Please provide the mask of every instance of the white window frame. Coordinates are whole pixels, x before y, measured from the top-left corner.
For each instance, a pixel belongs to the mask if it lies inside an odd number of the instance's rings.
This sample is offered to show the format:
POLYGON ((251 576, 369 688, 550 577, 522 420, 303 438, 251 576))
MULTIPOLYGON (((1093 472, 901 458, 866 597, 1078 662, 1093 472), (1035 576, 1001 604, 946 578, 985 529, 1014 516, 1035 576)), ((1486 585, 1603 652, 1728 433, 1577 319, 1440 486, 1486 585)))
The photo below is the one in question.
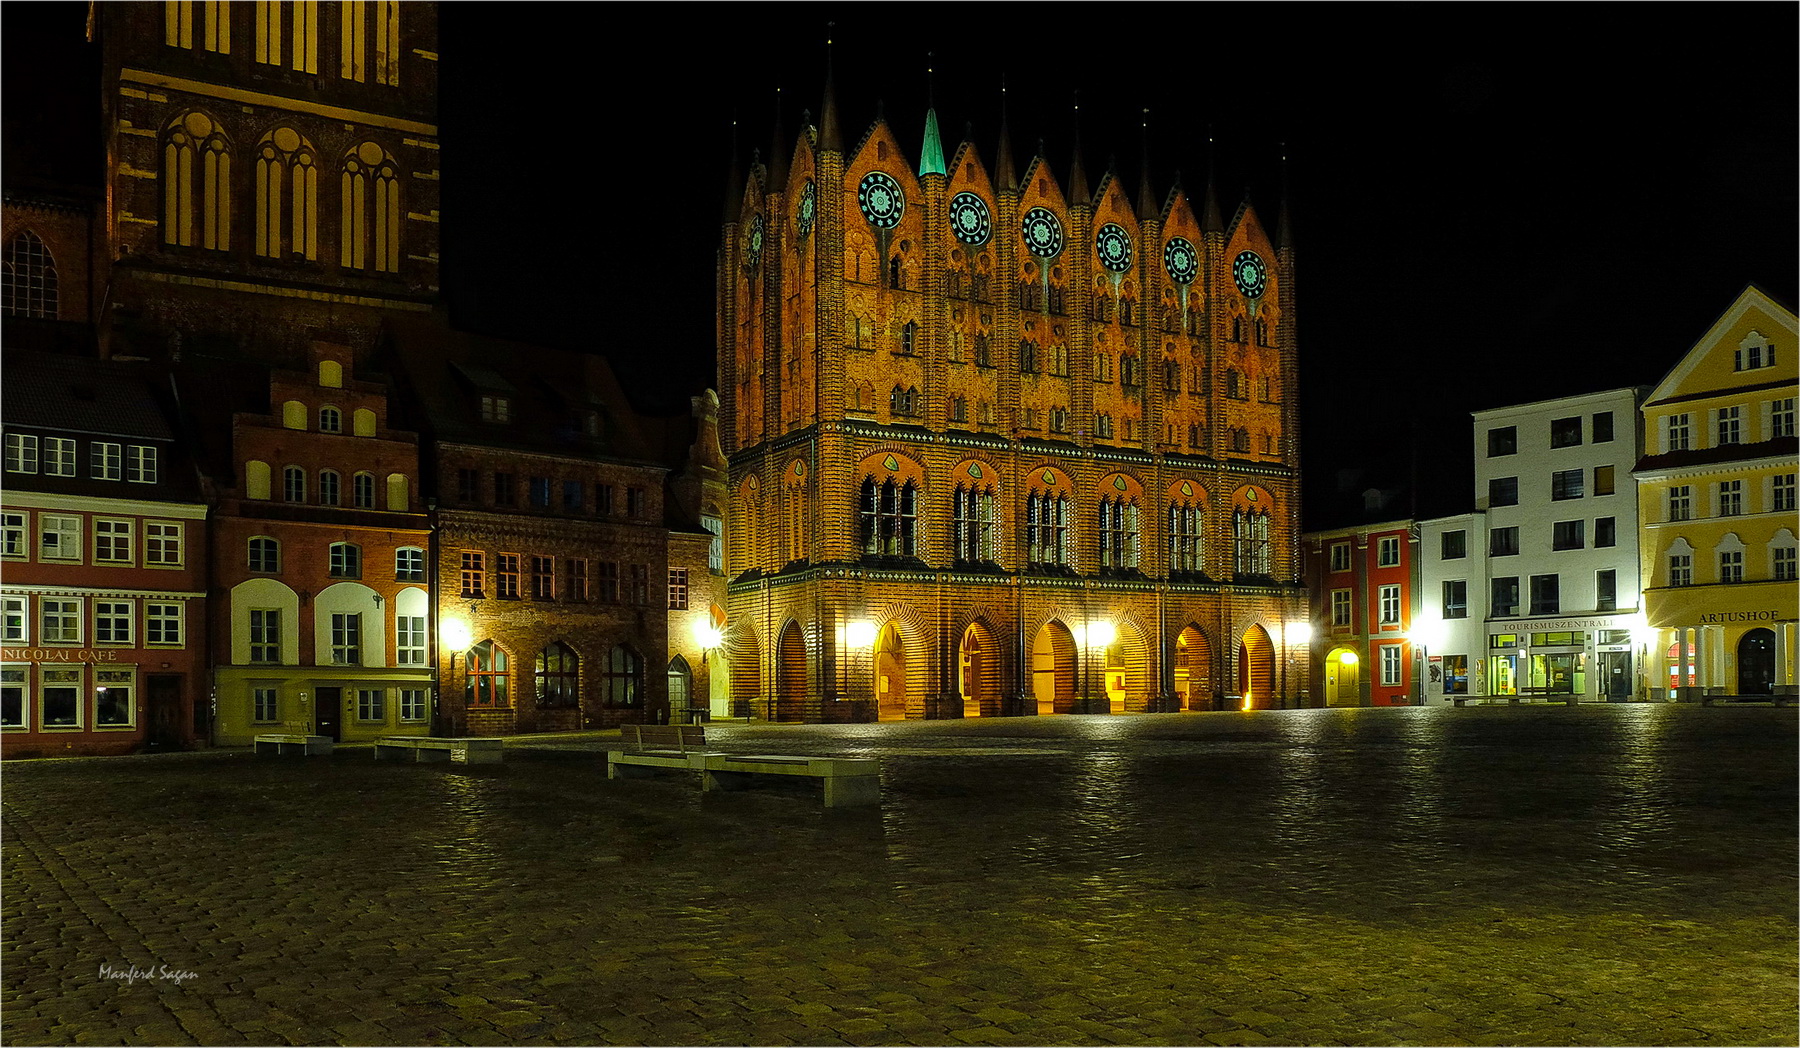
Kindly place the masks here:
POLYGON ((0 643, 28 646, 30 638, 30 615, 29 598, 23 595, 8 595, 0 598, 0 643))
POLYGON ((39 470, 39 437, 31 434, 7 433, 5 437, 4 458, 5 473, 37 474, 39 470))
POLYGON ((26 540, 29 519, 27 514, 20 512, 0 512, 0 558, 25 560, 29 558, 29 552, 26 540))
POLYGON ((43 437, 41 462, 43 476, 73 477, 77 476, 76 458, 78 443, 74 438, 43 437))
POLYGON ((1664 453, 1691 449, 1691 416, 1685 412, 1665 416, 1664 439, 1664 453))
MULTIPOLYGON (((31 687, 29 665, 20 663, 0 664, 0 696, 7 692, 16 692, 18 703, 18 716, 14 719, 6 719, 0 714, 0 730, 21 732, 31 730, 32 722, 33 691, 31 687)), ((3 699, 0 699, 0 708, 3 708, 3 699)))
POLYGON ((425 582, 425 558, 423 549, 416 547, 399 547, 395 553, 395 568, 396 580, 402 582, 425 582))
POLYGON ((117 482, 122 479, 123 447, 120 443, 92 441, 90 445, 90 478, 117 482))
POLYGON ((401 723, 423 723, 428 717, 428 701, 427 690, 423 688, 401 688, 396 690, 397 713, 401 723))
POLYGON ((282 558, 280 541, 270 536, 252 536, 247 540, 246 551, 246 560, 247 570, 259 574, 279 574, 281 570, 281 564, 282 558), (274 567, 256 567, 255 557, 258 542, 267 542, 273 554, 274 567))
POLYGON ((84 610, 82 597, 39 597, 39 633, 40 643, 45 646, 80 646, 84 636, 83 626, 84 610), (57 627, 53 630, 50 624, 53 613, 58 621, 57 627))
POLYGON ((82 559, 83 528, 81 516, 39 512, 38 517, 38 560, 65 563, 80 563, 82 559), (53 535, 57 537, 52 553, 44 542, 53 535))
POLYGON ((362 548, 355 543, 345 542, 332 543, 328 550, 328 577, 335 579, 362 579, 362 548))
POLYGON ((1396 536, 1386 536, 1378 539, 1377 548, 1377 567, 1392 567, 1399 566, 1401 561, 1400 550, 1400 539, 1396 536))
POLYGON ((1767 430, 1769 439, 1796 435, 1796 397, 1788 397, 1770 401, 1770 416, 1767 430))
POLYGON ((130 731, 137 727, 137 682, 135 670, 110 668, 98 665, 94 672, 94 682, 90 692, 92 698, 94 717, 94 731, 130 731), (100 692, 120 689, 125 692, 124 707, 125 719, 120 721, 101 722, 100 692))
POLYGON ((156 484, 159 477, 159 453, 156 447, 140 445, 127 445, 125 479, 129 483, 156 484))
POLYGON ((1723 447, 1742 443, 1742 412, 1740 407, 1734 405, 1717 409, 1715 420, 1714 447, 1723 447))
POLYGON ((426 662, 426 617, 422 615, 396 615, 395 666, 423 666, 426 662))
POLYGON ((1745 582, 1743 549, 1719 549, 1717 558, 1718 578, 1721 583, 1732 584, 1745 582))
POLYGON ((1667 489, 1668 499, 1666 520, 1670 523, 1692 519, 1692 487, 1688 485, 1675 485, 1667 489))
POLYGON ((92 522, 93 560, 94 564, 125 565, 135 565, 135 522, 129 519, 95 517, 92 522), (103 556, 103 549, 107 549, 107 554, 103 556))
POLYGON ((85 726, 85 689, 82 666, 62 664, 38 664, 36 702, 39 731, 56 732, 83 731, 85 726), (51 725, 46 719, 49 710, 48 693, 52 688, 59 690, 67 689, 73 693, 73 719, 70 723, 51 725))
POLYGON ((361 723, 386 723, 387 698, 385 688, 356 688, 356 720, 361 723))
POLYGON ((1739 516, 1744 514, 1743 485, 1742 480, 1735 479, 1718 482, 1715 504, 1717 516, 1739 516))
POLYGON ((1329 547, 1329 571, 1334 572, 1343 572, 1351 570, 1351 544, 1347 542, 1336 542, 1329 547))
POLYGON ((185 602, 171 602, 147 601, 145 608, 145 646, 177 648, 185 645, 185 602))
POLYGON ((159 568, 181 568, 184 563, 184 526, 180 521, 146 520, 144 524, 144 566, 159 568))
POLYGON ((1331 592, 1331 626, 1353 626, 1353 604, 1352 591, 1348 589, 1336 589, 1331 592))
POLYGON ((333 665, 361 666, 364 652, 362 641, 362 614, 355 612, 333 613, 331 617, 330 654, 333 665))
POLYGON ((282 634, 282 608, 252 608, 247 610, 248 660, 253 664, 262 665, 279 664, 283 662, 285 639, 282 634), (258 658, 259 654, 267 655, 272 647, 274 658, 258 658))
POLYGON ((136 640, 135 620, 136 616, 135 601, 112 598, 96 598, 93 602, 93 637, 96 646, 114 646, 129 647, 134 645, 136 640))
POLYGON ((1403 653, 1402 646, 1398 644, 1380 645, 1380 670, 1382 686, 1400 686, 1403 682, 1403 653))
POLYGON ((1401 586, 1397 584, 1386 584, 1379 587, 1378 597, 1381 625, 1398 625, 1401 621, 1401 586))
POLYGON ((1774 511, 1795 511, 1800 502, 1797 502, 1796 473, 1774 475, 1771 479, 1769 510, 1774 511))
POLYGON ((280 698, 279 687, 251 685, 251 717, 253 723, 263 724, 280 723, 280 698))

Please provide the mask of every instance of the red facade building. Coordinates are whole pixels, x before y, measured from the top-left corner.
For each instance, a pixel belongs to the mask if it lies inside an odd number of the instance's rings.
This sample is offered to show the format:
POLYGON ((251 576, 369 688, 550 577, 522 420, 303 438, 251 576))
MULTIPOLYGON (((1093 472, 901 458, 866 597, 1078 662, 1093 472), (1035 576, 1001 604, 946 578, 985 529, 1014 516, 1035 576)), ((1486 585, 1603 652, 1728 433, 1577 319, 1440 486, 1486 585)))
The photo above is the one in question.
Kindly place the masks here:
POLYGON ((1306 577, 1313 617, 1313 672, 1326 706, 1389 706, 1414 704, 1416 688, 1415 644, 1410 635, 1416 575, 1417 535, 1411 521, 1400 520, 1308 533, 1303 537, 1306 577))

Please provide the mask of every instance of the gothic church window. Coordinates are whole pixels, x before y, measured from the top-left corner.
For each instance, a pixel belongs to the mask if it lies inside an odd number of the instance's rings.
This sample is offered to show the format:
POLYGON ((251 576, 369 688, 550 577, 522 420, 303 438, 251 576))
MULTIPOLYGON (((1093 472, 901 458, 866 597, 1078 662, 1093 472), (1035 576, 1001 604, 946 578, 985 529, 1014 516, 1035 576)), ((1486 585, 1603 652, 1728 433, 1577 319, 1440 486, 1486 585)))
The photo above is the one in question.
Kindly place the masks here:
POLYGON ((1026 560, 1034 566, 1070 566, 1069 500, 1067 496, 1034 489, 1028 497, 1026 509, 1026 560))
POLYGON ((868 555, 909 557, 914 555, 917 493, 916 485, 910 480, 900 485, 891 477, 878 486, 872 477, 864 477, 859 494, 859 538, 863 552, 868 555))
POLYGON ((295 72, 318 73, 318 0, 253 0, 255 25, 254 57, 257 62, 268 65, 283 65, 284 39, 287 44, 285 51, 290 66, 295 72))
POLYGON ((1140 550, 1139 506, 1136 500, 1120 497, 1100 500, 1098 526, 1100 543, 1099 562, 1103 569, 1133 569, 1138 567, 1140 550))
POLYGON ((1252 512, 1239 510, 1234 513, 1233 528, 1235 551, 1234 565, 1237 575, 1250 575, 1266 577, 1272 575, 1271 553, 1268 514, 1262 511, 1252 512))
POLYGON ((340 75, 343 79, 364 82, 372 79, 376 83, 397 86, 399 69, 399 24, 400 5, 398 0, 342 0, 340 7, 341 34, 340 49, 340 75), (368 66, 372 40, 374 67, 368 66))
POLYGON ((389 273, 399 273, 400 210, 398 169, 394 158, 376 142, 365 141, 352 149, 345 157, 342 168, 341 226, 342 238, 340 265, 347 268, 389 273))
POLYGON ((317 257, 318 178, 314 151, 310 143, 291 128, 279 128, 264 136, 258 147, 255 178, 255 253, 269 258, 298 257, 314 261, 317 257))
POLYGON ((996 498, 992 487, 979 487, 972 485, 958 485, 953 494, 953 505, 951 546, 953 559, 963 563, 992 563, 998 560, 998 534, 996 498))
POLYGON ((1196 504, 1185 502, 1172 502, 1169 507, 1169 541, 1170 571, 1177 573, 1199 573, 1204 571, 1203 510, 1196 504))
POLYGON ((16 235, 7 242, 4 255, 4 288, 0 295, 5 315, 52 319, 58 316, 58 280, 54 259, 46 244, 36 233, 26 230, 16 235))
POLYGON ((174 120, 164 138, 162 179, 163 197, 163 242, 167 245, 224 251, 230 247, 231 186, 232 176, 230 147, 222 132, 206 114, 190 111, 174 120))

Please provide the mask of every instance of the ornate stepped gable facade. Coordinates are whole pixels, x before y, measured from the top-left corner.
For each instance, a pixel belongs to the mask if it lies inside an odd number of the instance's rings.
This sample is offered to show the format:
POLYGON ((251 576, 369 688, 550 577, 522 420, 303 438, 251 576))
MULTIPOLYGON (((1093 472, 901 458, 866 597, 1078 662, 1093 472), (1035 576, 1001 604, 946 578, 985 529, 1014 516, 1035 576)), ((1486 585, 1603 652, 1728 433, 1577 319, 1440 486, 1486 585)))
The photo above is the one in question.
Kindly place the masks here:
POLYGON ((857 720, 1004 714, 1269 707, 1302 701, 1306 659, 1284 648, 1284 623, 1305 620, 1298 554, 1298 449, 1293 249, 1273 239, 1248 201, 1225 223, 1209 190, 1198 203, 1178 187, 1158 206, 1146 180, 1133 199, 1111 173, 1090 188, 1077 158, 1066 185, 1040 156, 1016 169, 1003 131, 993 170, 969 142, 945 159, 931 112, 916 164, 881 119, 855 144, 841 139, 829 86, 822 119, 769 167, 756 165, 728 204, 718 259, 719 367, 733 506, 727 646, 733 712, 783 720, 857 720))

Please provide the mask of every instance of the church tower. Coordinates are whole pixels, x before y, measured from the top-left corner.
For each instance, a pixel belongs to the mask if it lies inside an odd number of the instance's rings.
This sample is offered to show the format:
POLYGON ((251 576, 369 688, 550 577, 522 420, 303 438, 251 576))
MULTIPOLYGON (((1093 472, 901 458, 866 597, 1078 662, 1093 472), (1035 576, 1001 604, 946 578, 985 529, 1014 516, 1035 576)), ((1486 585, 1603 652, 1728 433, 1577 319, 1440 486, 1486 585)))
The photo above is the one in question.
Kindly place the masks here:
POLYGON ((1304 601, 1298 558, 1299 482, 1293 251, 1285 228, 1275 238, 1248 198, 1223 222, 1210 179, 1198 202, 1178 185, 1158 201, 1146 171, 1134 195, 1110 169, 1090 183, 1078 145, 1061 178, 1041 149, 1020 167, 1003 126, 991 169, 971 140, 946 150, 934 109, 924 113, 916 159, 883 117, 846 141, 829 77, 819 122, 732 185, 718 256, 719 379, 732 500, 728 650, 734 712, 777 720, 840 721, 936 717, 1268 707, 1305 704, 1304 601))

